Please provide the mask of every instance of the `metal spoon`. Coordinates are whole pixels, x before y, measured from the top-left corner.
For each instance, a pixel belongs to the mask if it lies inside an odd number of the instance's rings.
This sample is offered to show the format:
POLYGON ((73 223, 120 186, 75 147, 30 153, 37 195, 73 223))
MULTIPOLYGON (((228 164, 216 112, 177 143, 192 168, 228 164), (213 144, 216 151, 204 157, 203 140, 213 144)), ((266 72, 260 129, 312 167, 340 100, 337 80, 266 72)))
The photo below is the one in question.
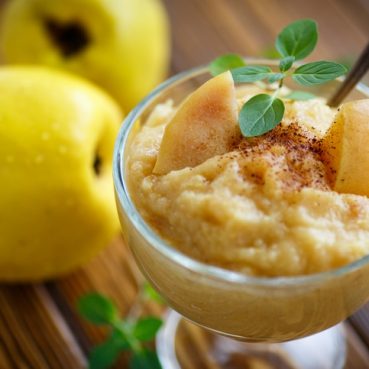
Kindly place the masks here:
POLYGON ((369 69, 369 41, 364 50, 358 59, 350 72, 340 87, 336 92, 330 99, 328 103, 329 106, 334 107, 338 106, 355 86, 369 69))

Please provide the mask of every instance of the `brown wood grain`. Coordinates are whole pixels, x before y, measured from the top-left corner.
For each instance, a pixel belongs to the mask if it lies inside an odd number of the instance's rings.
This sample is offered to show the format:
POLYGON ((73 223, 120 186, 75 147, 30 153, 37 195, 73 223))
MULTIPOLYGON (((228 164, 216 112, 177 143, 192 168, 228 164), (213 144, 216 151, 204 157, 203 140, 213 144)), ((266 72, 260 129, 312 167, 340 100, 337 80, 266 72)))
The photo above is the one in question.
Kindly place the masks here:
POLYGON ((43 286, 16 286, 2 287, 0 291, 0 358, 0 368, 31 368, 46 369, 50 367, 55 368, 83 368, 86 362, 85 358, 77 343, 71 330, 43 286))
MULTIPOLYGON (((49 293, 62 313, 68 325, 72 327, 75 337, 83 352, 87 355, 91 348, 95 345, 103 341, 108 331, 104 328, 97 327, 80 318, 76 311, 76 303, 79 298, 86 293, 93 292, 99 292, 109 297, 115 302, 123 316, 131 313, 139 298, 137 295, 139 286, 144 280, 135 263, 129 250, 125 245, 119 236, 111 245, 88 265, 84 268, 63 279, 47 283, 46 287, 49 293)), ((142 309, 141 315, 152 315, 161 316, 163 309, 155 303, 148 302, 143 304, 139 304, 142 309)), ((120 361, 120 365, 127 365, 127 356, 120 361)))
POLYGON ((347 345, 347 349, 348 351, 346 364, 345 369, 369 369, 369 355, 368 346, 365 345, 353 327, 346 323, 347 345))
POLYGON ((350 1, 328 0, 324 1, 316 0, 229 0, 225 1, 205 0, 165 0, 172 21, 173 41, 173 71, 183 70, 199 64, 206 63, 219 54, 232 51, 251 56, 263 56, 266 50, 272 47, 276 36, 283 26, 296 19, 310 17, 316 20, 319 25, 319 40, 316 50, 312 55, 313 59, 326 58, 336 59, 349 58, 355 58, 360 52, 369 38, 368 26, 369 12, 368 7, 363 5, 365 1, 356 0, 350 1))
POLYGON ((358 334, 361 338, 366 344, 369 348, 369 303, 368 303, 359 311, 353 316, 350 319, 350 321, 353 326, 358 334))
MULTIPOLYGON (((122 314, 127 314, 134 303, 141 278, 129 251, 119 236, 109 247, 85 267, 64 278, 41 285, 25 286, 0 286, 0 369, 79 369, 86 366, 86 357, 92 346, 102 341, 107 332, 102 328, 96 328, 79 317, 76 311, 76 300, 86 292, 98 291, 111 297, 118 305, 122 314)), ((172 25, 172 74, 209 61, 218 55, 227 52, 235 52, 251 56, 265 56, 273 45, 276 34, 286 24, 296 19, 310 17, 319 22, 320 38, 318 46, 312 57, 354 60, 369 38, 369 0, 169 0, 164 0, 172 25)), ((347 322, 348 354, 346 369, 369 369, 369 306, 366 306, 347 322)), ((202 357, 207 342, 194 328, 189 328, 188 333, 177 347, 183 362, 183 367, 187 369, 218 368, 202 357), (195 356, 200 364, 194 366, 191 360, 195 356)), ((145 313, 160 314, 162 310, 153 303, 145 307, 145 313)), ((128 368, 126 355, 115 368, 128 368)))

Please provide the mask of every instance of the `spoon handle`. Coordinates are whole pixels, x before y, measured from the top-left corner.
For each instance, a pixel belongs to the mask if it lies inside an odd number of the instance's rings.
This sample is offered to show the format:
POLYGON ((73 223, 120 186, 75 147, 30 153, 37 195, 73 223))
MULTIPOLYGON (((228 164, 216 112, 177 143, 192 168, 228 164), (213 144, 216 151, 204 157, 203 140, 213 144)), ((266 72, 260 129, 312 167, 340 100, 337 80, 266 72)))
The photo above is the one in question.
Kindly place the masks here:
POLYGON ((340 87, 333 96, 329 99, 328 104, 329 106, 334 107, 338 106, 344 99, 348 94, 356 85, 365 74, 369 68, 369 41, 364 50, 360 56, 350 72, 340 87))

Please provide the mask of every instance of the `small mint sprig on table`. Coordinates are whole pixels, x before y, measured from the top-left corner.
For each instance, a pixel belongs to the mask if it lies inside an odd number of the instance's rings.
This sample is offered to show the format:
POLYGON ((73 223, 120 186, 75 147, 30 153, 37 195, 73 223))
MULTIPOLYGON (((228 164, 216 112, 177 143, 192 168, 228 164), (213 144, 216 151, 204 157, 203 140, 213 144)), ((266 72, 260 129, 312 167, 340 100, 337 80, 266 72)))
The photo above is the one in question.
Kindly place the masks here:
POLYGON ((161 305, 165 305, 165 301, 161 295, 151 286, 151 284, 146 281, 145 281, 141 287, 141 291, 142 299, 145 300, 153 301, 161 305))
MULTIPOLYGON (((304 19, 292 23, 283 29, 276 39, 275 46, 281 57, 278 72, 274 72, 268 66, 246 65, 241 57, 235 54, 224 55, 216 59, 209 65, 210 73, 215 76, 230 69, 235 83, 250 83, 265 80, 270 84, 279 82, 272 94, 259 94, 254 96, 243 105, 239 115, 239 122, 241 133, 246 137, 259 136, 271 130, 279 124, 283 118, 285 107, 283 101, 278 97, 284 84, 285 78, 290 77, 297 83, 304 86, 311 86, 324 83, 333 80, 347 72, 347 68, 339 63, 324 61, 317 61, 301 65, 295 69, 292 69, 294 62, 306 58, 314 49, 318 39, 317 23, 309 19, 304 19)), ((313 98, 313 94, 303 91, 293 91, 283 98, 295 100, 307 100, 313 98)))
MULTIPOLYGON (((106 326, 110 328, 110 332, 108 338, 102 343, 94 347, 89 356, 89 369, 106 369, 111 367, 118 359, 122 352, 131 352, 129 364, 129 369, 160 369, 162 368, 156 353, 147 347, 147 343, 151 342, 155 337, 162 324, 162 320, 156 317, 151 316, 140 318, 135 320, 131 319, 124 320, 119 317, 118 309, 110 299, 98 293, 91 293, 85 295, 79 299, 77 306, 79 313, 88 321, 96 325, 106 326)), ((149 298, 159 299, 158 294, 151 289, 147 284, 144 288, 144 294, 149 298)))

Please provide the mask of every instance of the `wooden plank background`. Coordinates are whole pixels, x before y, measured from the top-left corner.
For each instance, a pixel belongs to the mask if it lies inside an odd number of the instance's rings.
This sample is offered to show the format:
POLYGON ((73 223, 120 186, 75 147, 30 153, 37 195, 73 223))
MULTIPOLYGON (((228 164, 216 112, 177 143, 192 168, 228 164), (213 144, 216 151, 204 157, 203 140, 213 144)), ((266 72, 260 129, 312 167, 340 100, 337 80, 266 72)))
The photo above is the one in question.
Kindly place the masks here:
MULTIPOLYGON (((88 265, 65 278, 36 285, 0 286, 0 369, 79 369, 85 367, 87 354, 93 345, 101 341, 105 334, 104 329, 98 329, 80 319, 75 310, 75 304, 78 297, 89 291, 99 291, 109 296, 117 302, 123 314, 127 313, 136 296, 138 272, 129 252, 119 236, 111 245, 88 265)), ((319 44, 312 57, 318 59, 354 60, 369 39, 369 0, 176 0, 164 0, 172 23, 172 54, 171 73, 175 73, 199 64, 206 63, 220 54, 231 51, 253 56, 269 55, 277 32, 294 19, 310 17, 318 21, 320 32, 319 44)), ((369 305, 350 318, 347 324, 349 354, 346 369, 369 369, 369 305)), ((183 352, 190 355, 198 350, 190 334, 183 352)), ((124 356, 116 368, 127 368, 124 356)), ((160 313, 155 305, 149 305, 148 310, 154 313, 160 313)), ((196 368, 205 367, 199 364, 196 368)))

